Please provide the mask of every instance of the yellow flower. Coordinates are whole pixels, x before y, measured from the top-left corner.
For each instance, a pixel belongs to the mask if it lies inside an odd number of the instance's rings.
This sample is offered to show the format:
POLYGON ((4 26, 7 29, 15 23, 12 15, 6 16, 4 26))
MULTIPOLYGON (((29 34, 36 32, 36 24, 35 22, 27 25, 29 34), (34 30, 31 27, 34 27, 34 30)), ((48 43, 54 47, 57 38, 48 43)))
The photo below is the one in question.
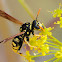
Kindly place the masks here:
POLYGON ((59 17, 61 17, 62 11, 61 6, 62 6, 60 2, 59 4, 59 8, 58 8, 53 11, 50 12, 52 13, 54 18, 59 17))
POLYGON ((62 52, 58 51, 55 53, 56 58, 62 58, 62 52))
POLYGON ((53 23, 55 24, 60 24, 60 28, 62 28, 62 17, 58 18, 61 20, 53 23))
POLYGON ((35 61, 31 59, 31 55, 30 55, 29 51, 26 51, 26 54, 25 59, 29 60, 27 61, 30 62, 35 62, 35 61))
POLYGON ((50 13, 52 13, 54 18, 59 17, 60 20, 56 22, 53 23, 55 24, 60 24, 60 28, 62 28, 62 15, 61 17, 62 13, 62 7, 61 9, 62 6, 60 2, 59 4, 59 8, 56 9, 52 12, 50 13))
POLYGON ((47 43, 46 39, 47 41, 47 35, 42 36, 44 35, 40 36, 42 37, 37 37, 35 36, 31 38, 30 39, 30 45, 35 46, 39 48, 41 48, 41 47, 46 41, 47 43))
POLYGON ((38 50, 38 53, 42 53, 43 57, 44 55, 45 57, 46 53, 49 53, 49 48, 48 44, 45 44, 41 46, 41 50, 38 50))
POLYGON ((48 62, 54 59, 55 59, 54 62, 59 62, 60 61, 61 62, 62 60, 62 48, 59 44, 59 47, 58 45, 53 47, 51 44, 51 47, 60 49, 58 50, 50 50, 51 53, 45 54, 48 55, 54 54, 54 57, 43 62, 48 62))
POLYGON ((60 47, 60 50, 55 53, 56 58, 62 58, 62 47, 60 47))
POLYGON ((52 34, 52 32, 49 32, 55 28, 53 27, 52 29, 51 27, 47 28, 46 27, 44 28, 45 32, 43 30, 40 34, 39 32, 39 35, 43 35, 41 34, 51 36, 52 34))

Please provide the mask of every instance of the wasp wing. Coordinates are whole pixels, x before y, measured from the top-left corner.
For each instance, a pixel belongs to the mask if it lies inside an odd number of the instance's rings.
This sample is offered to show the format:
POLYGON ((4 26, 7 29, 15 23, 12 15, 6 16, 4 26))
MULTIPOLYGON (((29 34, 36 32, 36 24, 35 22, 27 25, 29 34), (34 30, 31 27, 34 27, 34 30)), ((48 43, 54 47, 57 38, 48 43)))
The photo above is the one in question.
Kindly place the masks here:
POLYGON ((20 32, 22 33, 19 33, 10 37, 5 39, 0 42, 0 43, 4 42, 4 43, 13 38, 20 35, 24 34, 24 32, 20 32))
POLYGON ((0 16, 13 22, 17 24, 23 25, 21 24, 24 24, 20 21, 16 19, 8 14, 1 10, 0 11, 0 16))

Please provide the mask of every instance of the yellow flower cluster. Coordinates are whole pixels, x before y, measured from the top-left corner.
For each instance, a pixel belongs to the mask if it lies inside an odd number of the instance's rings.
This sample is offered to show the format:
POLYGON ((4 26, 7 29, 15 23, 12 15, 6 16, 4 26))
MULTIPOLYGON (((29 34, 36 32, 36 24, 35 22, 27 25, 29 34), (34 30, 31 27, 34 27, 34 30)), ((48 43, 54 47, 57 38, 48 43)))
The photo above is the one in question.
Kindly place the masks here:
POLYGON ((41 47, 41 45, 42 45, 46 42, 47 38, 47 35, 43 36, 43 35, 38 37, 36 36, 35 36, 31 38, 30 39, 30 45, 34 46, 41 47))
POLYGON ((54 18, 59 17, 60 20, 56 22, 58 23, 54 22, 54 24, 60 24, 60 28, 62 28, 62 7, 61 9, 62 6, 60 2, 59 4, 59 8, 56 9, 52 12, 50 13, 52 13, 54 18))
POLYGON ((39 57, 39 53, 41 53, 40 57, 41 56, 46 56, 47 54, 47 52, 48 54, 50 50, 49 49, 49 45, 46 43, 48 43, 47 38, 48 40, 48 36, 52 36, 52 33, 50 31, 55 28, 48 27, 50 28, 48 28, 44 27, 44 30, 46 31, 41 31, 41 33, 39 33, 39 36, 35 36, 37 35, 30 37, 30 41, 29 44, 34 47, 30 47, 30 50, 34 50, 33 51, 34 54, 32 56, 29 52, 29 51, 26 50, 26 57, 25 58, 30 62, 34 62, 32 61, 36 62, 33 60, 32 59, 32 58, 37 57, 39 57), (33 48, 36 47, 38 48, 33 48), (37 52, 36 53, 36 51, 37 51, 37 52))
MULTIPOLYGON (((35 61, 31 59, 31 55, 30 55, 29 51, 26 51, 26 56, 25 57, 28 61, 29 62, 35 62, 35 61)), ((26 60, 26 62, 27 62, 27 61, 26 60)))
MULTIPOLYGON (((45 35, 43 36, 43 35, 39 38, 35 36, 34 37, 30 38, 30 45, 38 47, 36 48, 35 50, 37 50, 38 51, 38 53, 41 53, 42 52, 42 54, 44 56, 46 55, 46 53, 48 53, 49 52, 49 47, 48 44, 44 44, 45 42, 47 42, 46 40, 47 40, 47 35, 45 35), (39 48, 37 49, 37 48, 39 48)), ((31 48, 31 51, 34 48, 30 47, 31 48)))
MULTIPOLYGON (((52 60, 54 60, 54 62, 62 62, 62 46, 59 45, 59 46, 57 45, 52 48, 58 48, 59 50, 50 50, 52 53, 50 53, 46 55, 51 55, 51 54, 54 54, 54 57, 43 62, 48 62, 52 60), (55 60, 54 59, 55 59, 55 60)), ((52 46, 52 45, 51 45, 52 46)))
POLYGON ((49 32, 55 28, 53 27, 54 28, 49 27, 49 28, 44 27, 44 30, 46 31, 40 31, 42 32, 38 34, 40 35, 44 35, 51 36, 52 34, 52 32, 49 32))
POLYGON ((62 58, 62 47, 60 47, 60 51, 57 51, 55 54, 56 58, 62 58))
POLYGON ((47 52, 48 54, 49 52, 49 45, 47 44, 43 44, 45 45, 41 45, 41 50, 38 50, 38 53, 41 53, 42 51, 42 56, 45 56, 47 52))

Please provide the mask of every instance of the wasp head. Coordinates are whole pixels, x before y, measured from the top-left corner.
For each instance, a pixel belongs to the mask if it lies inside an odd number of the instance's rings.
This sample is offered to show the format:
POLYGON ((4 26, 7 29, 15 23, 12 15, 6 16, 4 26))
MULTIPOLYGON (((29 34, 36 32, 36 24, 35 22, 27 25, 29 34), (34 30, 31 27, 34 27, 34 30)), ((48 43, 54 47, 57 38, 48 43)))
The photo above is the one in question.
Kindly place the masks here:
POLYGON ((34 20, 32 24, 32 28, 36 30, 43 30, 44 32, 44 28, 43 24, 42 24, 36 20, 34 20))
POLYGON ((40 11, 40 7, 39 10, 37 14, 36 20, 33 21, 32 26, 33 29, 35 29, 39 30, 37 29, 45 31, 44 28, 43 24, 40 23, 40 21, 39 23, 37 19, 40 11))

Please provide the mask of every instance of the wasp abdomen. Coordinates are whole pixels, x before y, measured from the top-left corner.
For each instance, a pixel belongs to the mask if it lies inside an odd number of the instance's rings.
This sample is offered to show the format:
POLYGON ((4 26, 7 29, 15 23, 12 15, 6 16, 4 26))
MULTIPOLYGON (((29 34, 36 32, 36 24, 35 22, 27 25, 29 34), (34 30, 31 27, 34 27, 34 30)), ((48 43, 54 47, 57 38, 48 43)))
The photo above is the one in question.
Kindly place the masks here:
POLYGON ((12 47, 13 49, 18 51, 18 49, 19 51, 22 46, 24 39, 23 35, 19 35, 21 36, 17 36, 13 39, 12 43, 12 47))

